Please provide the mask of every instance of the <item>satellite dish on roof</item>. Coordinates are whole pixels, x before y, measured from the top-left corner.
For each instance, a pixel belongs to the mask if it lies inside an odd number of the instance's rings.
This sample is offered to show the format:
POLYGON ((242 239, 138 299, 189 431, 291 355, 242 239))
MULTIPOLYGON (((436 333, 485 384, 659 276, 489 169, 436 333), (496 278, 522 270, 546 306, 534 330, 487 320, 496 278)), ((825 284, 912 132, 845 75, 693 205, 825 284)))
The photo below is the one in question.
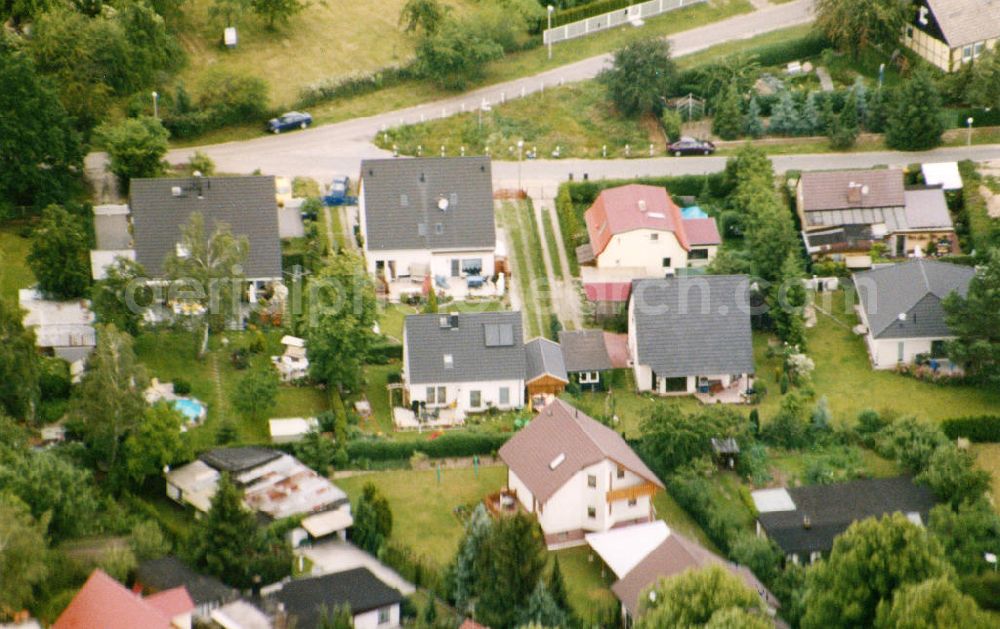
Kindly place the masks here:
POLYGON ((438 201, 437 205, 439 209, 444 212, 448 210, 449 204, 449 200, 445 197, 441 197, 438 201))
POLYGON ((902 312, 898 314, 897 319, 901 322, 905 322, 907 318, 907 314, 904 312, 902 312))

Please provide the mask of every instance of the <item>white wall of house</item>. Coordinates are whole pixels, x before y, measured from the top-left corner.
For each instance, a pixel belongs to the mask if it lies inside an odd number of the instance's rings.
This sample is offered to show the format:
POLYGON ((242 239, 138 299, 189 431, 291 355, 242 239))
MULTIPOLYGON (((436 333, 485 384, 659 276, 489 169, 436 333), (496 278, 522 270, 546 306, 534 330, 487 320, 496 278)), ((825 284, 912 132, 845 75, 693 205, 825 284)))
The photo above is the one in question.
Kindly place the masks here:
POLYGON ((397 604, 385 608, 373 610, 360 614, 354 615, 354 625, 355 629, 382 629, 400 627, 400 606, 397 604), (380 613, 383 610, 382 618, 386 619, 386 622, 379 623, 380 613))
POLYGON ((512 490, 516 493, 518 500, 526 511, 530 513, 535 513, 535 499, 532 492, 516 474, 514 471, 508 468, 508 488, 512 490))
POLYGON ((691 248, 692 253, 698 250, 707 250, 707 258, 695 258, 689 253, 687 260, 688 267, 696 268, 708 266, 717 255, 718 251, 718 246, 714 245, 692 245, 691 248))
POLYGON ((688 253, 680 244, 673 232, 663 230, 640 229, 612 236, 604 250, 597 258, 596 265, 600 268, 640 267, 645 269, 649 276, 663 276, 665 267, 664 259, 669 257, 669 268, 685 268, 688 264, 688 253))
POLYGON ((399 250, 369 250, 366 243, 365 254, 368 273, 375 274, 380 266, 384 266, 386 279, 390 281, 412 275, 416 270, 415 265, 428 267, 433 276, 453 277, 453 261, 458 260, 459 275, 466 275, 463 271, 463 261, 473 259, 481 260, 481 275, 489 277, 495 274, 495 252, 491 249, 469 250, 449 250, 435 251, 419 249, 399 250))
POLYGON ((929 338, 908 338, 874 339, 870 333, 865 336, 874 369, 891 369, 901 362, 906 363, 914 363, 918 354, 927 354, 931 352, 933 342, 950 340, 955 337, 929 338))
POLYGON ((409 397, 410 401, 425 402, 428 408, 439 408, 449 406, 454 403, 456 408, 468 413, 487 411, 491 405, 503 410, 509 410, 523 407, 525 384, 523 380, 498 380, 496 381, 461 382, 445 382, 429 384, 408 384, 409 397), (472 406, 472 394, 475 390, 479 392, 480 406, 472 406), (501 403, 501 391, 504 387, 508 391, 508 401, 505 405, 501 403), (441 402, 438 398, 439 387, 445 387, 445 401, 441 402), (428 386, 435 389, 433 402, 428 401, 428 386))

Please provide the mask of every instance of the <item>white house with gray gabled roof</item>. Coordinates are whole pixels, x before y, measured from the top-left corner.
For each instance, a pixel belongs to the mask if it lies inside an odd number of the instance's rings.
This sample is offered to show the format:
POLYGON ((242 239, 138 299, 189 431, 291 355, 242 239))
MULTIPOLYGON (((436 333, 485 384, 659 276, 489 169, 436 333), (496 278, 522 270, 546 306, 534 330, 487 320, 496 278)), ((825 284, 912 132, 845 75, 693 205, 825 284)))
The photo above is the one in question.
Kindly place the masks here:
POLYGON ((438 288, 451 295, 449 279, 459 285, 462 278, 491 278, 495 273, 497 238, 494 215, 491 166, 489 157, 462 157, 366 160, 362 162, 359 195, 359 220, 368 271, 387 284, 408 277, 419 287, 429 278, 430 283, 441 277, 445 282, 436 282, 438 288))

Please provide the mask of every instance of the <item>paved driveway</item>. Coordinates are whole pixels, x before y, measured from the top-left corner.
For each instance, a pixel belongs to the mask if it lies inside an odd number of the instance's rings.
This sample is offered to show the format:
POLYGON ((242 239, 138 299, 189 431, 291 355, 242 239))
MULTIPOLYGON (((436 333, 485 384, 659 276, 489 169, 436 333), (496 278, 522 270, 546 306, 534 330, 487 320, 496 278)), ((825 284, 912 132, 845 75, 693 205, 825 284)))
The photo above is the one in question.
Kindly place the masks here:
POLYGON ((388 585, 398 590, 405 596, 412 594, 416 588, 400 576, 397 572, 381 563, 378 559, 348 542, 336 540, 315 545, 311 547, 296 549, 295 553, 303 555, 313 562, 312 576, 317 576, 344 571, 360 567, 366 567, 377 577, 388 585))

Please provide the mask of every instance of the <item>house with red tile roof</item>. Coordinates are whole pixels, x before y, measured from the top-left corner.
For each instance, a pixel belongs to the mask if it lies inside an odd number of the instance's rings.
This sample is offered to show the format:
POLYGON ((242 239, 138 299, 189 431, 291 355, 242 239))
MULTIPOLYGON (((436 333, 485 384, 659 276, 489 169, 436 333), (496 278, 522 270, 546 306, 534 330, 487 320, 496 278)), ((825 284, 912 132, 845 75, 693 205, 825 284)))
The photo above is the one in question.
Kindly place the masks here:
POLYGON ((698 218, 684 219, 680 208, 672 201, 665 187, 630 184, 602 191, 584 216, 590 242, 577 250, 578 260, 583 264, 591 264, 599 268, 624 268, 635 269, 634 277, 661 277, 669 270, 707 265, 716 255, 721 239, 714 218, 698 218))
POLYGON ((582 545, 586 534, 650 521, 653 517, 652 497, 665 487, 619 434, 561 400, 555 399, 500 449, 499 455, 508 467, 508 488, 525 511, 536 515, 548 547, 554 549, 582 545))
POLYGON ((181 587, 163 591, 145 598, 129 590, 100 569, 96 569, 53 625, 53 629, 137 629, 190 629, 192 612, 195 606, 186 589, 181 587))

